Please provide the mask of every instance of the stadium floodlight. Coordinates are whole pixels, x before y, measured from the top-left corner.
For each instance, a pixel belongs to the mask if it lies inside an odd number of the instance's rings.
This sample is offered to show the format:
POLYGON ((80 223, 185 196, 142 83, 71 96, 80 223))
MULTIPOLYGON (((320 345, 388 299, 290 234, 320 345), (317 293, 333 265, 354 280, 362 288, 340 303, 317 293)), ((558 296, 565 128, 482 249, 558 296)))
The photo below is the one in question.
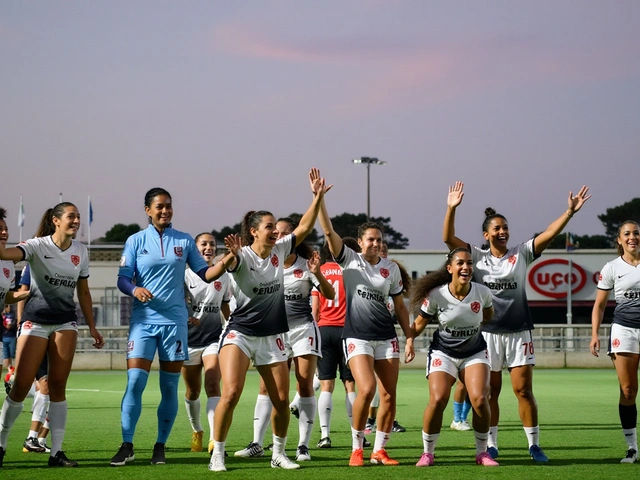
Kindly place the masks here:
POLYGON ((370 219, 370 169, 371 165, 386 165, 387 161, 382 161, 375 157, 361 157, 351 160, 355 164, 362 164, 366 165, 367 169, 367 221, 371 220, 370 219))

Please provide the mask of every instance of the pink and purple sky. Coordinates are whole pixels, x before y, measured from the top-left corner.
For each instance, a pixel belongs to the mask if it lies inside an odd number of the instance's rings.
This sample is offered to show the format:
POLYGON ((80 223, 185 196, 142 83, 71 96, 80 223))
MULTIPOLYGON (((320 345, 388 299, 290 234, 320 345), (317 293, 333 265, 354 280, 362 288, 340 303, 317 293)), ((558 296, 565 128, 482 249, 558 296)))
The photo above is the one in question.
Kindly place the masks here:
POLYGON ((457 232, 462 239, 480 243, 484 207, 492 206, 509 219, 513 241, 522 241, 544 228, 565 210, 568 192, 589 184, 593 197, 568 226, 579 235, 605 233, 597 215, 637 196, 640 142, 640 3, 635 0, 440 1, 345 0, 307 1, 111 1, 38 1, 0 3, 0 140, 2 160, 1 205, 8 209, 11 240, 18 241, 17 214, 22 193, 27 217, 22 236, 31 236, 44 209, 57 203, 59 192, 86 212, 87 196, 91 194, 94 213, 91 237, 101 237, 114 223, 145 223, 143 195, 151 187, 162 186, 174 195, 174 227, 192 234, 237 223, 247 209, 266 208, 278 216, 305 210, 310 200, 307 171, 315 165, 334 187, 326 198, 330 214, 366 211, 366 168, 351 163, 351 158, 375 155, 389 164, 371 169, 371 215, 392 217, 392 226, 409 238, 411 249, 444 249, 441 231, 448 185, 463 179, 467 195, 458 213, 457 232))

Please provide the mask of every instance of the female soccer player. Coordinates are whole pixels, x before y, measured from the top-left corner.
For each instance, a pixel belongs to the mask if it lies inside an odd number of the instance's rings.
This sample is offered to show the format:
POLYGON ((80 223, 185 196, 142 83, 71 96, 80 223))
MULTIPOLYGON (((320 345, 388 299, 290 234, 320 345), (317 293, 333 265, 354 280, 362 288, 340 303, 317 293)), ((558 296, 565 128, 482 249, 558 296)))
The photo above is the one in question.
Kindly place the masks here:
POLYGON ((472 283, 473 265, 471 254, 466 248, 456 248, 447 255, 447 261, 442 268, 421 278, 414 287, 412 294, 412 305, 422 304, 421 310, 412 327, 415 336, 419 335, 433 318, 437 318, 438 324, 430 348, 427 363, 427 377, 429 381, 429 402, 424 413, 422 438, 425 451, 416 465, 420 467, 433 466, 435 446, 442 427, 443 413, 447 405, 452 387, 458 377, 466 385, 474 411, 473 424, 476 442, 476 464, 496 467, 498 463, 486 452, 491 416, 489 402, 489 376, 490 372, 485 341, 480 330, 481 324, 490 320, 493 314, 492 297, 490 290, 483 285, 472 283))
MULTIPOLYGON (((284 260, 284 282, 285 308, 289 330, 284 336, 285 346, 294 365, 298 393, 295 397, 296 407, 291 410, 299 420, 299 439, 296 455, 296 461, 309 461, 311 458, 308 447, 313 428, 317 406, 313 383, 318 358, 321 354, 321 341, 318 327, 312 315, 310 300, 311 292, 314 287, 332 299, 336 294, 321 272, 319 255, 303 242, 296 247, 294 252, 284 260)), ((259 393, 254 411, 254 439, 246 448, 235 453, 239 457, 255 457, 263 455, 262 444, 272 411, 272 405, 264 382, 261 378, 259 393)), ((282 239, 294 232, 294 221, 290 218, 280 218, 277 222, 278 239, 282 239)))
MULTIPOLYGON (((133 438, 142 407, 142 394, 146 386, 153 359, 157 350, 160 364, 159 381, 162 398, 157 410, 158 424, 158 433, 151 460, 151 464, 166 464, 165 444, 174 423, 178 408, 178 384, 183 362, 187 359, 188 313, 185 307, 184 281, 187 264, 204 281, 210 282, 224 274, 224 261, 210 267, 200 254, 192 237, 188 234, 173 229, 171 223, 173 215, 172 196, 163 188, 153 188, 147 192, 144 199, 145 211, 149 219, 149 227, 129 237, 126 242, 121 260, 117 286, 122 292, 134 297, 128 341, 127 362, 127 385, 121 405, 121 421, 123 442, 119 450, 110 462, 110 466, 122 466, 134 459, 133 438)), ((230 260, 232 256, 227 254, 226 259, 230 260)))
POLYGON ((234 411, 244 387, 247 370, 252 360, 264 382, 273 406, 271 421, 273 432, 273 447, 271 464, 273 468, 294 469, 300 467, 285 455, 285 446, 290 414, 289 407, 289 371, 287 361, 288 356, 283 336, 289 329, 285 308, 284 261, 304 239, 314 226, 322 199, 331 186, 326 186, 317 169, 313 168, 309 176, 314 199, 292 234, 279 239, 275 217, 268 211, 253 211, 246 214, 243 220, 242 238, 234 234, 225 239, 225 244, 236 258, 231 271, 232 287, 238 304, 221 339, 219 353, 223 387, 222 396, 215 413, 214 436, 214 449, 208 468, 213 471, 225 471, 224 448, 234 411))
POLYGON ((598 356, 600 345, 598 332, 610 292, 614 291, 616 305, 613 315, 608 352, 612 359, 616 370, 620 386, 619 415, 628 450, 621 463, 636 463, 638 456, 638 449, 636 428, 637 420, 636 398, 638 391, 638 367, 640 360, 640 267, 640 223, 630 220, 622 223, 618 229, 617 246, 619 257, 607 263, 601 271, 598 284, 596 298, 592 312, 592 337, 590 348, 592 354, 598 356))
POLYGON ((80 225, 80 214, 73 203, 63 202, 46 211, 41 221, 41 228, 53 231, 51 235, 30 239, 16 247, 6 248, 0 241, 0 259, 16 262, 26 260, 31 266, 31 286, 19 332, 14 383, 4 403, 0 417, 0 464, 6 451, 7 437, 23 406, 23 401, 31 387, 44 356, 48 354, 50 366, 48 380, 50 395, 51 450, 48 465, 55 467, 75 467, 78 463, 68 459, 62 449, 67 417, 66 384, 71 368, 77 341, 77 317, 73 291, 77 292, 78 301, 96 348, 103 347, 103 339, 95 327, 92 309, 92 300, 88 284, 89 270, 89 259, 86 247, 74 239, 80 225))
POLYGON ((539 446, 538 410, 532 387, 533 369, 535 359, 531 331, 533 324, 526 297, 526 273, 528 265, 538 258, 589 198, 588 187, 583 186, 575 197, 570 191, 567 202, 567 210, 536 237, 514 247, 508 248, 509 230, 506 218, 489 207, 485 211, 486 217, 482 225, 483 235, 488 244, 488 249, 471 245, 455 236, 455 212, 463 198, 463 182, 457 182, 449 188, 443 234, 443 238, 449 249, 466 248, 471 251, 474 264, 474 280, 485 285, 492 291, 495 314, 492 321, 482 327, 487 345, 491 370, 490 382, 491 388, 490 404, 492 417, 488 451, 494 460, 498 455, 497 439, 499 416, 499 405, 498 400, 502 385, 502 371, 505 366, 509 371, 513 390, 518 400, 519 413, 528 440, 530 457, 536 462, 548 463, 548 458, 539 446))
MULTIPOLYGON (((219 338, 222 332, 223 326, 230 314, 229 303, 231 294, 229 276, 225 273, 217 280, 211 283, 204 282, 193 270, 188 269, 185 273, 185 289, 189 313, 188 336, 188 349, 189 359, 183 364, 182 375, 186 386, 185 405, 192 429, 191 451, 198 452, 203 450, 202 438, 203 430, 200 418, 200 394, 202 387, 202 373, 204 368, 204 386, 207 397, 206 410, 209 427, 209 454, 213 449, 213 434, 214 412, 220 398, 220 369, 218 361, 219 338)), ((212 267, 217 249, 216 238, 211 234, 206 232, 195 236, 196 247, 208 265, 212 267)))
POLYGON ((398 465, 397 461, 390 458, 385 450, 392 428, 396 410, 396 392, 399 368, 400 345, 395 331, 394 320, 387 307, 387 298, 392 295, 396 317, 406 336, 405 362, 410 362, 414 357, 412 332, 409 323, 409 315, 402 296, 403 286, 399 269, 396 263, 379 256, 383 241, 383 230, 378 224, 367 222, 358 228, 358 241, 362 253, 357 253, 344 245, 340 236, 336 233, 323 202, 319 219, 331 252, 342 269, 347 301, 347 312, 343 334, 345 354, 356 383, 358 390, 353 408, 352 451, 349 466, 364 466, 363 449, 364 431, 369 407, 376 390, 376 375, 381 404, 377 414, 377 429, 373 452, 370 458, 371 464, 398 465))

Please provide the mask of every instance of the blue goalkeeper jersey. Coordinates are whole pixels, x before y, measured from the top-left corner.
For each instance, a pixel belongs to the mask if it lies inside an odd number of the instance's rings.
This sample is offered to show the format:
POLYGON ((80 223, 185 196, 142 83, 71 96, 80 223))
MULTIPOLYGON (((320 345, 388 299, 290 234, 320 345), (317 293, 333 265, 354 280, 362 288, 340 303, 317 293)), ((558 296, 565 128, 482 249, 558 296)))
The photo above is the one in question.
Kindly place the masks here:
POLYGON ((150 291, 154 298, 144 304, 135 298, 130 323, 141 323, 163 325, 183 324, 187 326, 188 314, 185 298, 184 287, 185 272, 187 264, 195 273, 209 266, 197 250, 194 239, 188 234, 169 227, 160 234, 153 225, 129 237, 126 242, 120 262, 120 267, 118 275, 132 279, 136 286, 145 288, 150 291))

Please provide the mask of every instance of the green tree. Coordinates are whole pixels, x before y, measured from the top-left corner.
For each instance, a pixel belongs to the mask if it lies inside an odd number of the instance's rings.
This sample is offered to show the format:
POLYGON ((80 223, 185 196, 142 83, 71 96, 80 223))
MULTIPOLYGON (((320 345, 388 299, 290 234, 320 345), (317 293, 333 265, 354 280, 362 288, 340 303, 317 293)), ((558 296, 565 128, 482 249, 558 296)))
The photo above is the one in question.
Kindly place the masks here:
MULTIPOLYGON (((581 249, 607 249, 612 248, 612 244, 610 238, 605 235, 578 235, 572 234, 574 247, 581 249)), ((548 248, 555 249, 566 249, 566 233, 563 232, 552 241, 548 248)), ((539 233, 535 234, 539 236, 539 233)))
MULTIPOLYGON (((235 233, 240 234, 241 232, 241 223, 238 223, 232 226, 225 226, 219 231, 214 229, 211 232, 219 243, 222 243, 223 240, 227 235, 235 233)), ((320 244, 322 241, 316 230, 312 228, 312 230, 307 236, 305 240, 307 243, 315 245, 320 244)), ((303 214, 296 213, 292 213, 286 217, 292 218, 294 225, 298 224, 303 214)))
POLYGON ((635 198, 621 205, 607 209, 604 214, 598 215, 598 219, 602 222, 605 228, 605 234, 609 239, 611 245, 615 245, 615 240, 618 233, 618 228, 622 222, 629 220, 640 221, 640 198, 635 198))
POLYGON ((140 231, 141 227, 137 224, 129 224, 127 225, 119 223, 119 224, 114 225, 111 229, 106 232, 105 236, 100 239, 101 242, 108 243, 124 243, 127 239, 131 235, 140 231))
MULTIPOLYGON (((331 220, 335 231, 342 237, 348 236, 357 238, 358 234, 358 227, 367 221, 366 213, 352 214, 346 213, 332 217, 331 220)), ((390 249, 406 249, 409 244, 409 240, 400 233, 391 227, 391 221, 390 217, 371 217, 370 221, 378 224, 384 229, 384 239, 387 243, 390 249)))

